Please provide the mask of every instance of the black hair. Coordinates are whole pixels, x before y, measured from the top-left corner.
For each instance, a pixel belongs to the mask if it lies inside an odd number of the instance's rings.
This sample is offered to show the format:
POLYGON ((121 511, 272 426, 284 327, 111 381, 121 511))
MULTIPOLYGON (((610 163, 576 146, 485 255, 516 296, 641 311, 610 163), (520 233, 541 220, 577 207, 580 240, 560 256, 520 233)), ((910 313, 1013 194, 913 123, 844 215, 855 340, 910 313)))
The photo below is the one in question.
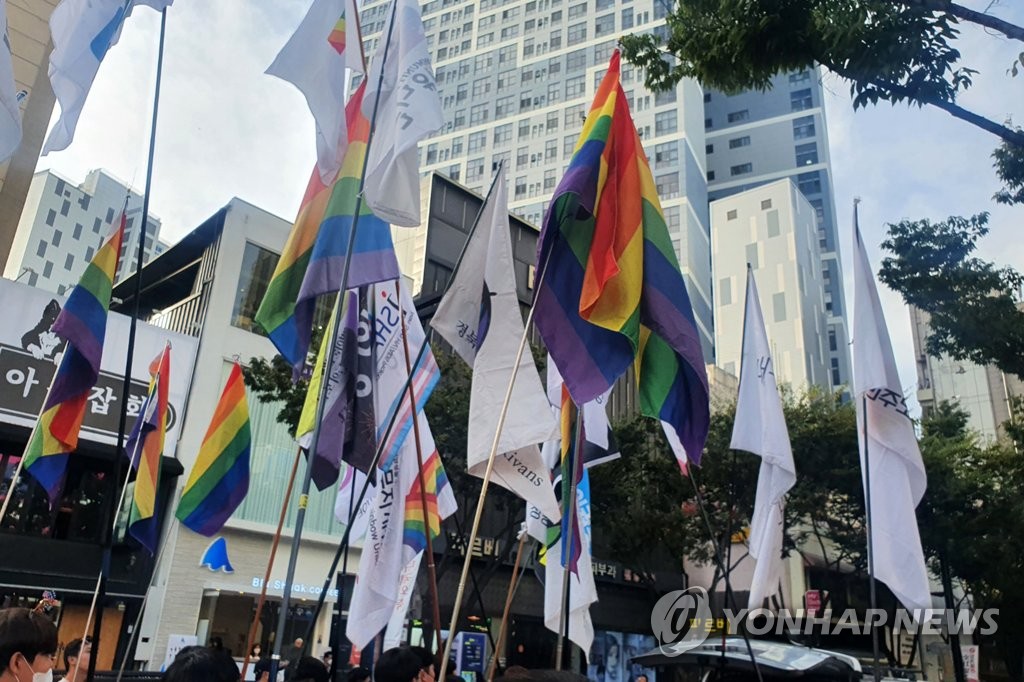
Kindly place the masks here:
POLYGON ((346 680, 349 682, 362 682, 370 679, 371 675, 370 671, 366 667, 357 666, 348 671, 346 680))
POLYGON ((222 651, 199 646, 190 646, 182 649, 177 655, 172 663, 167 669, 162 678, 165 682, 239 682, 240 674, 237 666, 232 658, 222 651))
POLYGON ((259 642, 255 642, 252 646, 249 656, 253 657, 257 656, 256 651, 258 647, 260 650, 260 656, 263 652, 263 645, 259 642))
POLYGON ((316 658, 308 656, 305 656, 299 659, 290 679, 294 682, 328 682, 330 677, 328 670, 322 661, 316 658))
POLYGON ((25 608, 9 608, 0 611, 0 673, 8 670, 12 658, 20 652, 31 664, 39 654, 55 655, 58 645, 57 628, 48 617, 25 608))
POLYGON ((431 666, 437 667, 437 660, 434 655, 426 647, 420 646, 408 646, 409 649, 421 659, 421 669, 427 669, 431 666))
POLYGON ((411 647, 402 646, 390 649, 382 653, 374 668, 374 679, 378 682, 412 682, 418 675, 420 671, 432 664, 432 659, 425 663, 421 653, 414 652, 411 647))
POLYGON ((78 658, 84 643, 90 643, 90 638, 86 637, 84 640, 80 638, 75 639, 64 646, 63 657, 65 668, 70 671, 71 664, 69 659, 74 658, 78 658))

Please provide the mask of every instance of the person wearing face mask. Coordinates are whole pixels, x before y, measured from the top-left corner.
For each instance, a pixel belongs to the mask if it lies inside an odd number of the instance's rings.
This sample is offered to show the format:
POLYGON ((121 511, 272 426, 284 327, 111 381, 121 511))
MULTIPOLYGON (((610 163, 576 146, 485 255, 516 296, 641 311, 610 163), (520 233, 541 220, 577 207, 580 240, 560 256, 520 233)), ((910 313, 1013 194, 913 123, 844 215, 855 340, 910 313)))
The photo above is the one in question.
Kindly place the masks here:
POLYGON ((9 608, 0 611, 0 682, 52 682, 57 648, 57 629, 51 620, 44 615, 22 608, 9 608))

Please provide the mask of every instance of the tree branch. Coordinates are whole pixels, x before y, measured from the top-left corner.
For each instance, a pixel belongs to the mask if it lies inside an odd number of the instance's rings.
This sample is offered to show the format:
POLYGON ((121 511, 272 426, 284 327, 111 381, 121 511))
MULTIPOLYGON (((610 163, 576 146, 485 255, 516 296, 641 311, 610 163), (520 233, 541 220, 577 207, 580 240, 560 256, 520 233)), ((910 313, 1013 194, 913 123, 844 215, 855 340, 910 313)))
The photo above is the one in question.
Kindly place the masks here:
POLYGON ((988 28, 1003 34, 1008 38, 1024 42, 1024 28, 999 18, 955 3, 950 0, 905 0, 908 5, 924 8, 929 10, 945 12, 960 19, 988 28))

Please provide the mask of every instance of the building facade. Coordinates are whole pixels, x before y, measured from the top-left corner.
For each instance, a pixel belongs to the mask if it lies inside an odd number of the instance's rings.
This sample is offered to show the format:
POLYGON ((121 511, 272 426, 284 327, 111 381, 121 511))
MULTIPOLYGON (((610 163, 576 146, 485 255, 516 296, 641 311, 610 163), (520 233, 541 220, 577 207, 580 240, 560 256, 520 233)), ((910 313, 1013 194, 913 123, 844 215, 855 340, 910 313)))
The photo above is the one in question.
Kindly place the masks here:
POLYGON ((942 401, 955 402, 969 414, 968 427, 979 435, 984 443, 993 443, 1007 438, 1002 425, 1011 419, 1011 407, 1013 398, 1024 395, 1024 384, 1019 377, 1004 373, 993 365, 981 366, 967 360, 955 360, 946 356, 937 357, 929 354, 925 348, 930 331, 929 315, 915 306, 909 306, 918 378, 917 395, 925 419, 942 401))
POLYGON ((716 362, 728 373, 738 376, 741 366, 747 266, 752 269, 758 289, 777 381, 799 391, 815 386, 830 390, 829 353, 826 337, 827 321, 820 265, 821 259, 815 210, 791 180, 786 178, 711 202, 713 271, 715 275, 715 336, 716 362))
MULTIPOLYGON (((656 0, 597 0, 577 2, 570 0, 432 0, 421 7, 445 114, 446 128, 421 146, 421 171, 437 171, 477 192, 485 193, 500 162, 504 161, 510 181, 510 210, 530 224, 540 225, 551 196, 571 156, 596 89, 605 72, 619 34, 652 29, 662 22, 671 4, 656 0)), ((638 130, 644 143, 700 331, 706 359, 712 359, 713 321, 711 297, 710 244, 701 91, 696 83, 687 79, 673 92, 655 95, 645 89, 641 71, 623 64, 622 80, 638 130)), ((362 28, 370 53, 379 38, 391 4, 375 0, 362 9, 362 28)))
POLYGON ((6 3, 8 26, 8 40, 11 52, 16 92, 24 94, 21 100, 23 137, 21 144, 9 161, 0 165, 0 264, 6 263, 19 223, 54 106, 55 100, 48 77, 47 66, 51 49, 49 19, 59 0, 35 0, 31 2, 6 3))
POLYGON ((777 75, 766 92, 746 91, 732 95, 712 91, 704 92, 706 141, 706 158, 709 199, 713 201, 788 177, 813 207, 817 218, 817 235, 820 251, 820 274, 828 323, 827 336, 829 376, 833 388, 850 385, 851 380, 848 342, 849 338, 834 195, 822 85, 817 70, 777 75))
POLYGON ((123 279, 136 268, 139 240, 144 238, 144 263, 162 250, 159 240, 160 219, 150 214, 144 235, 141 229, 143 197, 104 170, 93 170, 86 177, 84 182, 77 186, 52 171, 41 171, 34 175, 3 275, 60 294, 76 284, 127 202, 127 224, 115 281, 123 279))

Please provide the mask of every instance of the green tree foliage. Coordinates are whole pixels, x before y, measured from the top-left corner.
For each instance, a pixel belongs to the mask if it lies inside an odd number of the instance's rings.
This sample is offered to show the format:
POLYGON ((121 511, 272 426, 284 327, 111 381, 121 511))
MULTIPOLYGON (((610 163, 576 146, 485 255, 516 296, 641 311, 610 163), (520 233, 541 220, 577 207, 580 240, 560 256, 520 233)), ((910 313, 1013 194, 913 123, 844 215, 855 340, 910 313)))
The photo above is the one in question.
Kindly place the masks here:
MULTIPOLYGON (((1024 204, 1024 146, 1011 144, 1005 141, 993 152, 997 174, 1005 185, 1004 189, 997 192, 993 197, 998 203, 1010 205, 1017 204, 1024 204)), ((1021 57, 1024 59, 1024 52, 1021 57)))
POLYGON ((976 12, 945 0, 694 0, 679 0, 666 19, 668 34, 637 34, 622 38, 625 58, 646 70, 646 84, 657 91, 671 89, 684 77, 695 77, 701 84, 729 92, 770 87, 771 78, 779 72, 809 68, 818 63, 850 82, 855 108, 884 101, 937 107, 958 118, 979 127, 1019 147, 1024 147, 1024 133, 964 109, 956 101, 958 95, 970 86, 975 70, 960 65, 961 55, 956 46, 960 23, 966 21, 990 28, 1016 40, 1024 40, 1024 29, 984 13, 976 12))
POLYGON ((303 377, 293 382, 292 368, 281 355, 277 354, 269 361, 260 357, 251 357, 243 370, 243 378, 248 389, 260 400, 266 402, 280 402, 281 406, 276 420, 287 427, 290 435, 294 437, 302 410, 308 386, 308 378, 303 377))
POLYGON ((938 356, 944 353, 956 359, 965 359, 983 365, 992 363, 1010 374, 1024 375, 1024 312, 1018 309, 1019 293, 1024 282, 1022 274, 1009 267, 1000 268, 973 255, 979 239, 988 233, 988 215, 984 213, 969 218, 953 217, 939 222, 907 220, 888 226, 888 237, 881 246, 891 255, 883 260, 879 276, 884 283, 899 293, 907 303, 930 314, 931 334, 927 341, 928 353, 938 356))

